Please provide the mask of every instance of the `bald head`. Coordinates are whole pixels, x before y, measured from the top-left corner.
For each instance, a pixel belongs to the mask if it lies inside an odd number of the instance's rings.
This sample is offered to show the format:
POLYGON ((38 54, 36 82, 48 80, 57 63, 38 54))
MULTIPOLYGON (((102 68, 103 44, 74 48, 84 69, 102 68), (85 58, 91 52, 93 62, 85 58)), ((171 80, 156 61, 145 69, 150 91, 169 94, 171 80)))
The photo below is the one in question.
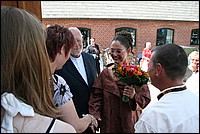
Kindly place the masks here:
POLYGON ((82 35, 80 30, 76 27, 69 27, 68 29, 75 35, 73 36, 77 35, 75 36, 81 36, 82 39, 82 35))
POLYGON ((81 32, 77 27, 69 27, 69 29, 72 33, 74 36, 77 43, 76 44, 76 48, 75 46, 74 50, 71 51, 71 56, 75 57, 75 58, 80 56, 81 53, 83 49, 83 40, 81 32))

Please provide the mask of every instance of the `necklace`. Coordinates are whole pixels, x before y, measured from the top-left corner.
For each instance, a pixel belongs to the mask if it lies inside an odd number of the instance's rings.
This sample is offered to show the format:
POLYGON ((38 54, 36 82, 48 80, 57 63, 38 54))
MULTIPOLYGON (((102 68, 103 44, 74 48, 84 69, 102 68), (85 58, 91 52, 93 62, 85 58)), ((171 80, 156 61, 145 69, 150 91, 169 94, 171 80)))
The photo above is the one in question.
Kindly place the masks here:
POLYGON ((171 89, 165 90, 165 91, 161 93, 157 96, 158 100, 163 96, 168 93, 172 92, 176 92, 181 91, 186 89, 186 86, 183 86, 185 87, 171 89))

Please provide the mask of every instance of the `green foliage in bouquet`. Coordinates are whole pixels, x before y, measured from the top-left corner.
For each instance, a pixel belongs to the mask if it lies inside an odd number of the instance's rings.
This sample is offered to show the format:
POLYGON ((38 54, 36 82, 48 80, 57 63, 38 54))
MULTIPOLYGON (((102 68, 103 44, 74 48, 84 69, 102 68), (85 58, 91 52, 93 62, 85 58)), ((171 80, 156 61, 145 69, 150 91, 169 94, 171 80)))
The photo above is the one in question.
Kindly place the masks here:
MULTIPOLYGON (((140 87, 144 84, 147 84, 149 80, 149 76, 147 72, 142 71, 139 65, 129 65, 125 63, 120 63, 116 65, 115 65, 113 69, 112 67, 112 71, 113 71, 115 76, 119 78, 119 80, 130 86, 136 86, 140 87)), ((123 96, 123 101, 127 102, 130 100, 126 98, 128 97, 127 96, 123 96)))

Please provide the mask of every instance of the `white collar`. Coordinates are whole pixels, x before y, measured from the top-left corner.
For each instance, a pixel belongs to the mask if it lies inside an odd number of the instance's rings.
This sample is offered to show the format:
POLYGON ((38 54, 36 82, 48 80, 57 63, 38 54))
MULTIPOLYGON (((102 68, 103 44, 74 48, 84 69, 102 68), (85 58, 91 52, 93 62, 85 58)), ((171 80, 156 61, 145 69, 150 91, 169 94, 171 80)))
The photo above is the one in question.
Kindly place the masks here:
POLYGON ((173 89, 176 88, 182 88, 186 86, 183 84, 184 85, 176 86, 164 89, 161 93, 166 91, 167 90, 173 89))
POLYGON ((70 59, 74 61, 79 61, 83 59, 82 54, 77 58, 76 58, 70 55, 70 59))

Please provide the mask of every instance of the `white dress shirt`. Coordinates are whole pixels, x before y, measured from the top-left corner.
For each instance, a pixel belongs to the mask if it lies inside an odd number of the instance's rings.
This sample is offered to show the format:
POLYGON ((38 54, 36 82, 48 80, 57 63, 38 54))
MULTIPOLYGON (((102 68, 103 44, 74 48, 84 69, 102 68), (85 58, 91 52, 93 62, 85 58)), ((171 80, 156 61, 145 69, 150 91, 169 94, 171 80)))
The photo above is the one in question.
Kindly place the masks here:
POLYGON ((193 73, 192 76, 190 76, 187 80, 185 84, 188 89, 192 92, 198 96, 199 96, 199 72, 195 73, 193 73))
POLYGON ((81 57, 75 58, 71 56, 70 57, 70 58, 79 72, 84 80, 85 80, 85 81, 88 85, 87 77, 84 64, 82 55, 79 56, 81 57))
MULTIPOLYGON (((199 133, 199 97, 193 94, 190 90, 186 89, 186 90, 175 92, 170 92, 161 97, 159 101, 150 106, 146 109, 143 112, 140 116, 139 120, 136 123, 134 127, 136 133, 199 133)), ((172 88, 176 88, 178 87, 174 87, 172 88)))

